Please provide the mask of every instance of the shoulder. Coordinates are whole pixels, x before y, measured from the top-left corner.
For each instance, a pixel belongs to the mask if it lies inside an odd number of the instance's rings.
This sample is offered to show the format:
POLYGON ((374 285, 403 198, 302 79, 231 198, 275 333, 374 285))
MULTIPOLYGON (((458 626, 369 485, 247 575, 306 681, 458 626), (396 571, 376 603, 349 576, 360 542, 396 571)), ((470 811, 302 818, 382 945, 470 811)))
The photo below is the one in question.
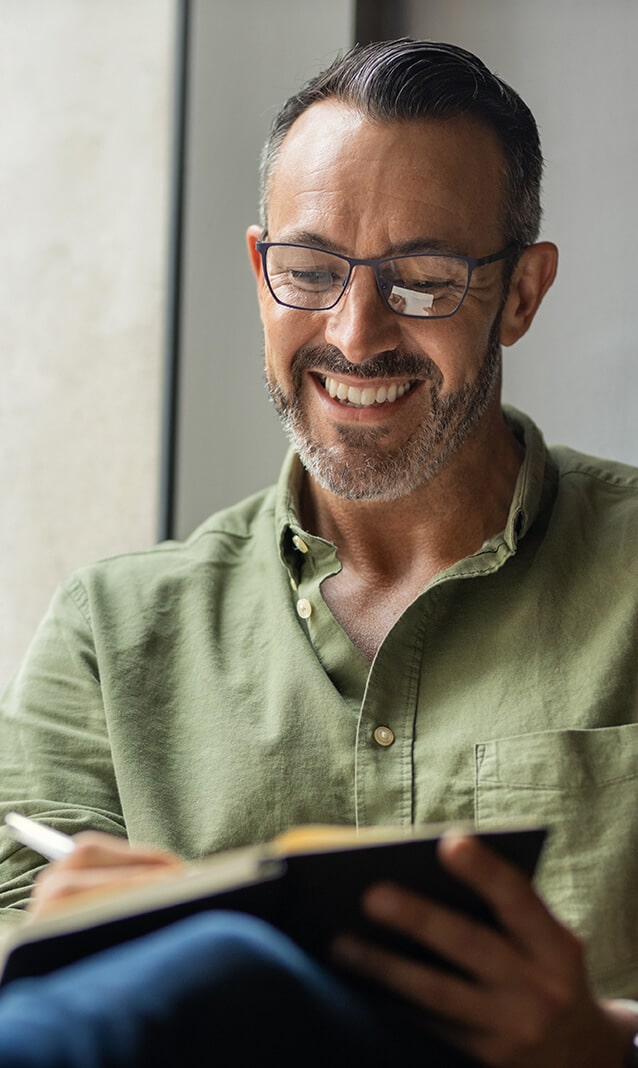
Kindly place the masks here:
POLYGON ((213 575, 236 566, 243 559, 254 560, 275 545, 274 511, 275 507, 275 489, 271 487, 231 507, 214 514, 197 527, 187 539, 180 541, 165 541, 144 550, 125 553, 103 559, 75 571, 62 586, 61 595, 71 598, 85 615, 90 615, 97 605, 105 609, 109 603, 126 604, 140 608, 142 603, 166 599, 167 607, 172 597, 181 595, 190 590, 201 590, 203 573, 213 575))
POLYGON ((558 470, 560 480, 583 486, 590 485, 592 489, 598 486, 603 493, 605 487, 619 490, 619 496, 629 500, 638 501, 638 468, 621 462, 604 459, 589 455, 564 446, 552 446, 550 452, 558 470))
POLYGON ((197 527, 189 537, 183 541, 169 541, 161 543, 150 550, 151 555, 168 556, 192 556, 204 559, 216 556, 222 546, 230 542, 252 541, 259 538, 267 531, 272 531, 275 508, 276 487, 271 486, 230 507, 213 514, 197 527))
POLYGON ((638 468, 619 462, 591 456, 564 446, 555 446, 549 449, 558 474, 556 499, 554 506, 554 521, 559 521, 563 529, 569 528, 571 536, 603 551, 607 548, 613 557, 619 552, 622 558, 627 550, 633 555, 638 548, 638 468))
POLYGON ((564 446, 554 446, 549 450, 558 471, 558 496, 566 501, 582 508, 588 507, 594 515, 598 512, 605 513, 612 509, 617 518, 621 514, 638 519, 638 468, 619 462, 595 457, 564 446))

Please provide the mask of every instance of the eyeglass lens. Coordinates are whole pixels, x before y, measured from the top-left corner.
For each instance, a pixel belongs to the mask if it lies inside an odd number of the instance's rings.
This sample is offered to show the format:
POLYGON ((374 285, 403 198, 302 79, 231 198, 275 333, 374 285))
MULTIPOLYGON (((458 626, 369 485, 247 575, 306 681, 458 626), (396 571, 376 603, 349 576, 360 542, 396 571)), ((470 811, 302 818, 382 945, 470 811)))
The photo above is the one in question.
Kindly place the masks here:
MULTIPOLYGON (((449 256, 419 254, 380 261, 377 270, 379 287, 388 305, 399 314, 421 317, 439 317, 451 315, 462 303, 468 282, 468 265, 465 260, 449 256)), ((291 307, 308 310, 324 310, 335 305, 342 294, 350 275, 350 264, 340 256, 319 250, 298 246, 272 245, 267 250, 266 268, 272 291, 279 302, 291 307)))

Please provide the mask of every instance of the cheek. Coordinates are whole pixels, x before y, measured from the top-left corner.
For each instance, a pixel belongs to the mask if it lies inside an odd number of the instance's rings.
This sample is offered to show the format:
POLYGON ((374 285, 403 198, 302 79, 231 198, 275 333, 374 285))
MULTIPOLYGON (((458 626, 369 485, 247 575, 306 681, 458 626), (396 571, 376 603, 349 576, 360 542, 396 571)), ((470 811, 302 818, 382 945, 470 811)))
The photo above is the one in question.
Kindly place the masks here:
POLYGON ((436 332, 422 342, 423 349, 436 365, 443 376, 442 394, 453 392, 467 384, 476 381, 480 374, 490 342, 491 322, 455 323, 451 320, 437 324, 436 332))
POLYGON ((268 381, 277 383, 287 391, 290 384, 290 366, 295 354, 304 342, 288 321, 288 316, 285 309, 275 304, 275 309, 271 308, 266 312, 262 314, 262 322, 264 330, 264 341, 265 369, 268 381))
POLYGON ((271 299, 269 304, 263 302, 261 308, 261 316, 264 334, 267 365, 274 366, 287 366, 299 348, 312 343, 322 344, 321 323, 316 321, 316 317, 306 312, 298 312, 279 305, 271 299))

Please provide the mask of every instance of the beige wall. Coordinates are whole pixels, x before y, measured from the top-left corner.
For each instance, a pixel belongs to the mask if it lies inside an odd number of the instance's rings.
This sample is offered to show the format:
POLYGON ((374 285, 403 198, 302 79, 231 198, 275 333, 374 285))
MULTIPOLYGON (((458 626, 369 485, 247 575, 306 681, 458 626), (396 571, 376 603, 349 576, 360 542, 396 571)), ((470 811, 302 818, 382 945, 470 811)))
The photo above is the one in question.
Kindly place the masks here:
POLYGON ((156 537, 169 185, 175 0, 0 0, 0 91, 2 99, 2 162, 0 168, 0 365, 3 371, 0 398, 0 689, 17 663, 57 583, 73 568, 96 557, 150 544, 156 537))

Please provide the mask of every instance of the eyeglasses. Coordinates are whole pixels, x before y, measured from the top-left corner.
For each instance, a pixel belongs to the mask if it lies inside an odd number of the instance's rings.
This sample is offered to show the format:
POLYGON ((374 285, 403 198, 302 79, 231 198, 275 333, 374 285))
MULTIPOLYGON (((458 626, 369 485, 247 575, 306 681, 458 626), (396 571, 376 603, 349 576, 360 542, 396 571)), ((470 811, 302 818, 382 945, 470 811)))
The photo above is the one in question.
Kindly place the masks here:
POLYGON ((264 273, 270 292, 277 303, 290 308, 310 311, 327 310, 335 306, 344 294, 355 266, 367 266, 373 268, 379 292, 390 310, 400 315, 417 318, 446 318, 455 314, 466 297, 474 269, 505 259, 519 248, 514 244, 497 253, 479 258, 445 254, 418 253, 378 259, 359 259, 304 245, 260 241, 256 241, 256 249, 261 255, 264 273))

